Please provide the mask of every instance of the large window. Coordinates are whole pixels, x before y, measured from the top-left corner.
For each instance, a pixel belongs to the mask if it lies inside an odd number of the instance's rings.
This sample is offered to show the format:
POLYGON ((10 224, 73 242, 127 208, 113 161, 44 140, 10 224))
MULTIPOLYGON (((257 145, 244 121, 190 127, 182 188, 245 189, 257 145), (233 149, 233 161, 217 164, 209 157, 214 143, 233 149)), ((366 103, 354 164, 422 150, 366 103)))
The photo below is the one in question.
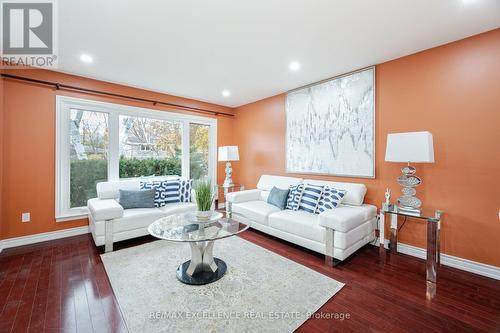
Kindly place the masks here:
POLYGON ((102 181, 154 176, 173 175, 196 179, 205 178, 216 179, 216 120, 211 118, 191 116, 174 113, 58 96, 57 100, 56 171, 56 219, 61 220, 86 215, 86 200, 96 197, 96 184, 102 181))

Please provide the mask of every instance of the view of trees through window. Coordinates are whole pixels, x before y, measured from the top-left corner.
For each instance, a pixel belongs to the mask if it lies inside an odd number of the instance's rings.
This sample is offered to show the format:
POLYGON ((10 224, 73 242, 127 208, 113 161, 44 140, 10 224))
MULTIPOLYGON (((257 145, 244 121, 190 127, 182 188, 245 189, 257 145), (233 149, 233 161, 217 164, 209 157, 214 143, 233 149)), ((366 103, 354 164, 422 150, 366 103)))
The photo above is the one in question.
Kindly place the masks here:
POLYGON ((119 172, 120 178, 127 178, 144 176, 163 175, 181 175, 182 152, 181 145, 182 137, 181 124, 174 122, 149 118, 126 116, 120 116, 120 161, 119 172))
POLYGON ((208 176, 209 162, 209 126, 200 124, 196 124, 192 123, 190 126, 190 178, 195 179, 200 179, 208 176))
POLYGON ((70 207, 78 207, 85 206, 88 199, 97 196, 96 189, 96 183, 107 180, 108 152, 109 140, 108 113, 95 112, 71 109, 70 122, 70 207))
MULTIPOLYGON (((151 118, 119 115, 119 178, 129 178, 145 176, 182 175, 182 123, 178 122, 151 118)), ((109 146, 109 113, 71 109, 69 134, 70 138, 70 208, 86 206, 87 199, 97 197, 96 188, 96 183, 108 180, 109 146)), ((190 178, 198 179, 209 176, 209 125, 189 123, 189 166, 190 178)))

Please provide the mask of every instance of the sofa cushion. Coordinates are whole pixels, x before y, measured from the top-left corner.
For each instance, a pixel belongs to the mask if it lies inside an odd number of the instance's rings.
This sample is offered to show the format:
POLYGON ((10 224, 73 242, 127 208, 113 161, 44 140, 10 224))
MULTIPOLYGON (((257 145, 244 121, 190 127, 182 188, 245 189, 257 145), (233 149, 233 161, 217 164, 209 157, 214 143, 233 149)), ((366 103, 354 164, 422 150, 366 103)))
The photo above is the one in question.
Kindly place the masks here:
POLYGON ((303 210, 307 212, 312 214, 316 213, 316 210, 325 186, 319 185, 305 184, 304 189, 300 198, 299 206, 299 210, 303 210))
POLYGON ((289 190, 287 189, 280 189, 276 187, 273 187, 268 197, 267 202, 268 203, 282 210, 286 207, 289 190))
POLYGON ((287 200, 286 210, 287 209, 296 211, 299 207, 300 196, 301 197, 304 186, 303 184, 298 184, 300 185, 290 186, 289 193, 287 200))
POLYGON ((338 190, 329 186, 325 186, 317 207, 316 212, 318 214, 326 210, 330 210, 335 208, 339 206, 345 196, 346 191, 342 190, 338 190))
POLYGON ((191 194, 193 187, 193 179, 181 179, 180 182, 179 188, 180 196, 179 201, 182 202, 186 203, 188 202, 192 202, 192 192, 191 194))
POLYGON ((176 179, 176 180, 141 182, 140 185, 140 189, 154 189, 156 190, 154 202, 155 202, 155 207, 162 207, 167 204, 179 202, 180 194, 179 192, 180 180, 176 179))
POLYGON ((198 210, 197 209, 197 207, 195 203, 189 202, 185 203, 182 202, 178 203, 168 204, 160 208, 161 211, 166 215, 182 214, 185 213, 198 210))
POLYGON ((263 201, 267 202, 270 192, 271 191, 260 191, 259 199, 263 201))
POLYGON ((240 214, 256 222, 264 225, 268 225, 268 216, 273 213, 281 211, 280 209, 263 201, 260 200, 250 201, 232 204, 232 211, 238 214, 240 214))
POLYGON ((123 190, 119 190, 120 195, 119 199, 119 203, 124 209, 141 208, 154 208, 155 206, 154 197, 155 199, 155 189, 149 190, 143 190, 135 191, 123 190))
POLYGON ((309 184, 329 186, 339 190, 345 190, 346 194, 342 202, 344 204, 358 206, 362 205, 364 201, 364 197, 366 193, 367 189, 365 185, 360 183, 354 183, 336 182, 317 180, 312 180, 306 179, 308 180, 304 180, 304 183, 309 183, 309 184))
POLYGON ((115 219, 113 225, 113 232, 115 233, 132 230, 140 228, 144 228, 148 226, 153 222, 162 217, 166 214, 162 212, 160 208, 138 208, 136 209, 128 209, 123 211, 123 218, 115 219))
POLYGON ((273 228, 299 236, 311 240, 319 242, 324 242, 325 228, 319 225, 319 215, 309 213, 302 210, 296 211, 288 210, 284 210, 279 212, 274 213, 269 216, 269 226, 273 228))
POLYGON ((122 180, 120 181, 115 181, 101 182, 96 184, 97 194, 99 199, 119 199, 119 190, 140 190, 140 180, 122 180))
POLYGON ((334 229, 343 232, 347 232, 355 228, 376 216, 377 210, 375 206, 364 204, 360 206, 341 205, 333 210, 327 210, 319 215, 319 219, 320 225, 334 229))
POLYGON ((274 187, 282 189, 287 189, 291 186, 300 184, 303 180, 300 178, 288 177, 278 176, 266 175, 262 175, 259 180, 257 185, 257 189, 266 191, 270 191, 274 187))

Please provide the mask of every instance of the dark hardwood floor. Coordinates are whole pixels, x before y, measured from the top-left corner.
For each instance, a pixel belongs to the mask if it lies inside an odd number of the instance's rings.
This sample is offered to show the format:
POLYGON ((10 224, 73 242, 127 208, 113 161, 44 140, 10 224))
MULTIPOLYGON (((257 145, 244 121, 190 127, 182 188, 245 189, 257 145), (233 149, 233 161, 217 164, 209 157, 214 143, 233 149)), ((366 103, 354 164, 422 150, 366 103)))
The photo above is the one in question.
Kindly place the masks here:
MULTIPOLYGON (((349 319, 310 318, 299 328, 298 332, 347 332, 351 331, 420 332, 500 332, 500 282, 447 267, 440 267, 436 295, 432 301, 426 300, 425 264, 423 260, 400 254, 387 257, 385 266, 378 259, 378 248, 368 245, 345 262, 334 268, 325 266, 323 256, 250 229, 241 237, 333 278, 347 285, 316 312, 318 317, 342 314, 349 319)), ((102 250, 95 247, 90 235, 85 235, 4 250, 0 255, 0 332, 127 332, 126 327, 99 255, 102 250)), ((114 245, 116 250, 154 240, 148 236, 114 245)))

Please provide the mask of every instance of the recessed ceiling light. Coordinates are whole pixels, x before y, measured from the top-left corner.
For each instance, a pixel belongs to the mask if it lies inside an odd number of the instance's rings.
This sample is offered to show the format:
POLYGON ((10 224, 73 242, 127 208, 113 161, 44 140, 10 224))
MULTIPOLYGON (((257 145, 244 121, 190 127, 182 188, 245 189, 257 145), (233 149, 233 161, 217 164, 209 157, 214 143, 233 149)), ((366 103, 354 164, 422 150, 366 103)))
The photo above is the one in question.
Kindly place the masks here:
POLYGON ((292 61, 289 65, 289 69, 292 71, 297 71, 301 68, 301 64, 297 61, 292 61))
POLYGON ((89 55, 87 54, 83 54, 80 56, 80 60, 85 63, 91 63, 93 62, 93 58, 89 55))
POLYGON ((224 97, 229 97, 231 94, 232 93, 228 90, 224 90, 223 89, 222 94, 224 97))

